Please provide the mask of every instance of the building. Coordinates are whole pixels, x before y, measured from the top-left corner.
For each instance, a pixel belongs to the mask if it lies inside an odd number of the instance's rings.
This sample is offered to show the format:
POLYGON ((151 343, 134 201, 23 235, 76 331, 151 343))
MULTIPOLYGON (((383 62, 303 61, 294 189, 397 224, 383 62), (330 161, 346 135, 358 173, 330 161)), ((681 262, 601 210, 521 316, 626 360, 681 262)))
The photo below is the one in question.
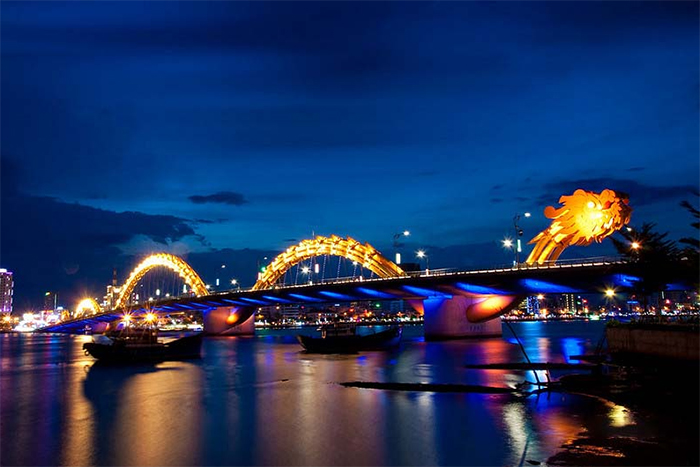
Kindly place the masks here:
POLYGON ((50 312, 54 312, 57 307, 57 294, 49 291, 45 293, 44 300, 44 304, 43 311, 50 312))
POLYGON ((113 270, 113 276, 111 284, 106 286, 106 294, 103 298, 102 306, 104 310, 111 310, 114 308, 117 301, 120 295, 121 287, 117 287, 117 272, 115 267, 113 270))
POLYGON ((13 273, 4 269, 0 269, 0 314, 11 314, 13 309, 13 273))

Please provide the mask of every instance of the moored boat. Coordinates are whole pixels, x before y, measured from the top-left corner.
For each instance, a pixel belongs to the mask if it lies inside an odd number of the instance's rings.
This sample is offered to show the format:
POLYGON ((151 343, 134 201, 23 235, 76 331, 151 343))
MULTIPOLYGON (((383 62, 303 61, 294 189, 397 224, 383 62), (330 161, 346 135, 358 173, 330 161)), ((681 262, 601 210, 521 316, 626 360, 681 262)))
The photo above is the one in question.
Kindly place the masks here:
POLYGON ((320 353, 353 353, 366 350, 386 350, 398 345, 400 341, 403 329, 399 326, 394 326, 386 330, 364 335, 358 334, 356 326, 344 324, 334 324, 332 325, 324 326, 320 328, 321 336, 317 337, 305 335, 297 335, 297 339, 302 346, 309 352, 320 353))
POLYGON ((83 349, 89 354, 101 361, 112 363, 157 362, 168 360, 174 360, 199 358, 203 334, 199 333, 182 337, 168 342, 158 341, 157 332, 154 328, 144 330, 132 330, 93 336, 93 342, 83 343, 83 349))

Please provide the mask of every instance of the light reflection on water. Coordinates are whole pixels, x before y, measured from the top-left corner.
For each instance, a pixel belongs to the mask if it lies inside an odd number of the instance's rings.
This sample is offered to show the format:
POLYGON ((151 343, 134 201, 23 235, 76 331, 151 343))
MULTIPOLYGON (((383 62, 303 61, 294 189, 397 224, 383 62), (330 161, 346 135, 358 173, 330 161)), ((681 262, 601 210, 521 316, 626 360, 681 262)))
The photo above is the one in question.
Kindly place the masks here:
MULTIPOLYGON (((385 391, 341 387, 338 382, 353 381, 450 383, 505 387, 533 378, 531 373, 520 371, 465 369, 465 364, 523 361, 523 356, 507 335, 500 339, 424 342, 420 328, 406 328, 400 349, 388 352, 366 352, 355 355, 316 355, 303 353, 293 337, 296 331, 274 331, 252 338, 205 338, 202 360, 117 368, 100 366, 82 353, 83 336, 25 335, 0 335, 1 362, 0 389, 1 433, 12 433, 12 443, 4 442, 0 465, 427 465, 446 464, 473 465, 518 465, 530 459, 542 462, 584 429, 578 415, 588 412, 609 413, 611 426, 619 425, 622 412, 613 414, 603 402, 558 394, 520 399, 504 395, 385 391)), ((573 347, 593 349, 599 336, 589 328, 578 330, 574 322, 566 331, 544 327, 516 328, 532 361, 567 361, 573 347)))

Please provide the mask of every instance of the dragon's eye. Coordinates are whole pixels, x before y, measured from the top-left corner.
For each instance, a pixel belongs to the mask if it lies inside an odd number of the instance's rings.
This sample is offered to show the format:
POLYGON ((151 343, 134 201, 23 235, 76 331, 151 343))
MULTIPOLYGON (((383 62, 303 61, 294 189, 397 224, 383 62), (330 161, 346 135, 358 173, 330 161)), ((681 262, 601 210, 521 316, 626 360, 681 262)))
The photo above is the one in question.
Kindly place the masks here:
POLYGON ((595 204, 593 201, 589 201, 587 204, 587 207, 591 209, 594 208, 595 204))

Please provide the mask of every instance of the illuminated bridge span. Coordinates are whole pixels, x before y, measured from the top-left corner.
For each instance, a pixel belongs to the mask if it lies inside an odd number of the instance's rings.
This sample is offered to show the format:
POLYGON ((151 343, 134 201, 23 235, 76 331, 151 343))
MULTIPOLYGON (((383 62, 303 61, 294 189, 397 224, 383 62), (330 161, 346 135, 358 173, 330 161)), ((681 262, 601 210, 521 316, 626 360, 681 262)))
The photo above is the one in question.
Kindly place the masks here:
POLYGON ((150 256, 143 260, 132 272, 126 281, 116 302, 115 308, 120 309, 125 308, 129 303, 133 292, 138 282, 150 271, 155 268, 166 268, 178 274, 197 296, 207 295, 209 292, 201 278, 185 261, 178 257, 167 253, 158 253, 150 256))
MULTIPOLYGON (((210 332, 226 333, 232 330, 230 316, 236 317, 234 324, 246 322, 258 307, 292 304, 318 304, 370 300, 408 300, 414 308, 424 312, 425 332, 428 337, 451 337, 468 334, 478 326, 484 327, 482 331, 494 330, 489 323, 500 323, 493 319, 517 306, 525 296, 541 293, 600 293, 609 288, 622 289, 631 287, 636 278, 630 275, 630 264, 619 261, 598 261, 594 262, 529 266, 518 269, 496 269, 435 273, 386 278, 342 280, 331 282, 225 292, 196 297, 188 297, 158 301, 146 307, 131 309, 134 314, 150 311, 165 313, 200 311, 205 315, 205 329, 210 332)), ((122 310, 117 310, 59 324, 43 330, 58 332, 80 332, 86 324, 92 327, 121 318, 122 310)))
POLYGON ((259 290, 273 287, 284 274, 294 266, 304 261, 313 259, 319 256, 338 256, 349 260, 372 272, 381 278, 400 277, 405 275, 404 271, 394 263, 384 257, 373 247, 367 243, 363 244, 351 237, 343 238, 333 235, 329 237, 318 236, 313 239, 304 240, 298 244, 291 247, 279 255, 265 268, 265 272, 255 284, 252 290, 259 290))
MULTIPOLYGON (((474 325, 480 326, 513 309, 526 295, 542 293, 575 293, 596 292, 612 287, 631 287, 638 279, 627 274, 630 265, 611 262, 559 265, 546 265, 557 258, 570 245, 586 245, 600 241, 629 223, 631 212, 626 194, 607 189, 599 193, 577 190, 571 195, 560 197, 561 208, 548 206, 543 213, 553 221, 550 226, 531 240, 536 244, 524 268, 460 272, 420 276, 408 275, 371 246, 352 239, 334 236, 305 240, 282 253, 267 266, 251 290, 209 295, 206 286, 193 269, 179 258, 166 254, 152 255, 138 265, 125 283, 114 312, 92 314, 89 318, 72 320, 46 330, 61 330, 84 326, 88 320, 115 320, 129 304, 136 285, 147 272, 156 267, 165 267, 177 273, 190 288, 194 296, 155 302, 147 308, 167 312, 198 309, 202 311, 206 330, 212 333, 226 333, 246 323, 252 328, 252 316, 257 307, 299 303, 322 303, 379 299, 391 300, 400 299, 409 300, 413 307, 423 312, 426 336, 453 336, 488 333, 497 326, 474 330, 474 325), (377 279, 360 277, 356 280, 288 286, 278 284, 288 271, 308 260, 319 270, 318 256, 333 256, 347 259, 376 275, 377 279)), ((303 266, 304 273, 309 274, 309 266, 303 266)))

